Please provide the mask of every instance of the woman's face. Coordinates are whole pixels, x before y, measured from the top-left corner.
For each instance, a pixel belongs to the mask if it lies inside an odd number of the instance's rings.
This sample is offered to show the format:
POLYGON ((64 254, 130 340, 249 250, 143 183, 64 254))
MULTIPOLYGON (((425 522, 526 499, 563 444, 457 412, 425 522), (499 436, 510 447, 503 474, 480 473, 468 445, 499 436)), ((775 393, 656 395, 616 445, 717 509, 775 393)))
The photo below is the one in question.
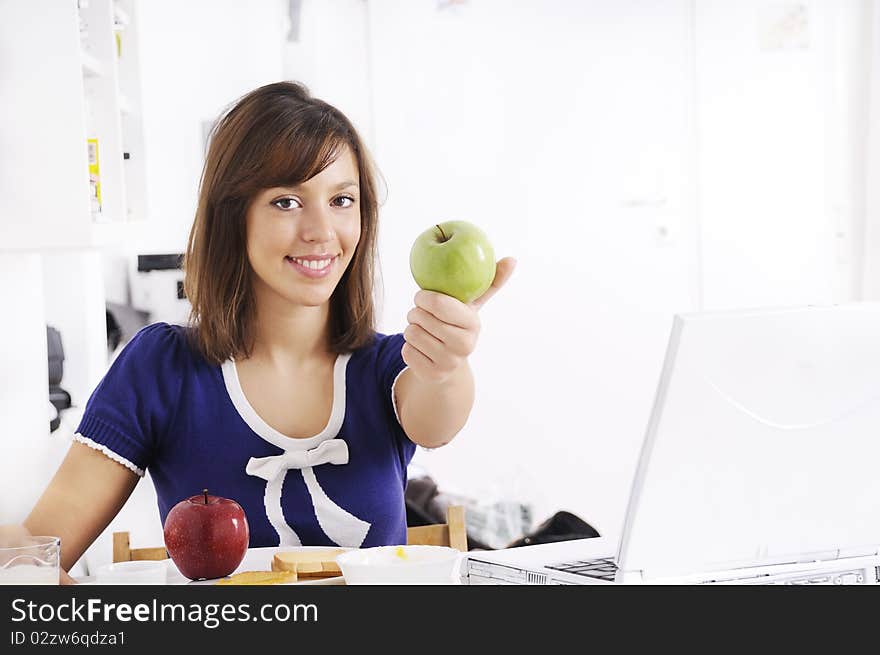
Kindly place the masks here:
POLYGON ((260 191, 249 207, 246 218, 248 259, 255 274, 254 289, 259 303, 274 296, 300 306, 319 306, 327 303, 353 256, 360 237, 359 177, 356 159, 350 149, 345 147, 335 161, 314 177, 295 187, 277 187, 260 191))

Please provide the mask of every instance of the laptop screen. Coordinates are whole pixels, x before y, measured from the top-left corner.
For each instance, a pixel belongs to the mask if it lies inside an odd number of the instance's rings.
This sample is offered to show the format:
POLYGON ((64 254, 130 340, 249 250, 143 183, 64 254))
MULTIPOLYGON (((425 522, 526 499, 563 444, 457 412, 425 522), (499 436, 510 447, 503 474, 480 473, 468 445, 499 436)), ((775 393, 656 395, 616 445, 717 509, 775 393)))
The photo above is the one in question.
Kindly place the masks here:
POLYGON ((621 568, 660 575, 833 557, 842 552, 875 550, 880 541, 880 397, 880 303, 857 303, 823 307, 698 313, 676 316, 652 413, 635 476, 617 561, 621 568))

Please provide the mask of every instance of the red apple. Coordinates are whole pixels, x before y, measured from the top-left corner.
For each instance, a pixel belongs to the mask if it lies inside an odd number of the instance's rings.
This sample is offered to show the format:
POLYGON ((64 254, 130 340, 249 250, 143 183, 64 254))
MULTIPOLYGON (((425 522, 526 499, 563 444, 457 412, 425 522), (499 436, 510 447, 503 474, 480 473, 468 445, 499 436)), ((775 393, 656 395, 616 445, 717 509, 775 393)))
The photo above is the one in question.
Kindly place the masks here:
POLYGON ((241 506, 232 499, 209 495, 206 489, 202 494, 187 498, 179 502, 169 511, 164 524, 164 535, 165 547, 174 563, 183 575, 193 580, 219 578, 231 574, 241 562, 247 550, 249 541, 249 529, 245 514, 241 506))

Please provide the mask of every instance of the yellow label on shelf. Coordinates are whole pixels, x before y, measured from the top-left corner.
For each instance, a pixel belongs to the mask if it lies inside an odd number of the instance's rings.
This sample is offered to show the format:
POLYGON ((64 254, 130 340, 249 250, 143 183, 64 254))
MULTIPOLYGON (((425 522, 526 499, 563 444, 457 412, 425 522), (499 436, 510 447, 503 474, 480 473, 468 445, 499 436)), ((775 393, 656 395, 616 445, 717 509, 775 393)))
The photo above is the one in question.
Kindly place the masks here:
POLYGON ((102 204, 101 195, 100 173, 98 149, 98 140, 94 138, 87 139, 88 153, 88 165, 91 197, 93 208, 97 213, 100 213, 102 204))

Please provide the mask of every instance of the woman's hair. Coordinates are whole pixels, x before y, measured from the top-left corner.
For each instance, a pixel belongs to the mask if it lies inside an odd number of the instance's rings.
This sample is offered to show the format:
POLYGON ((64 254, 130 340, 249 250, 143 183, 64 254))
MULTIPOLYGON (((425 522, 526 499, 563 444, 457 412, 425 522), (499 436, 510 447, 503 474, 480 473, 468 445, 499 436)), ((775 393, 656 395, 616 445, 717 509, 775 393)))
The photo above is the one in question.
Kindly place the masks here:
POLYGON ((330 347, 337 353, 349 352, 370 342, 375 332, 375 312, 372 292, 376 249, 378 209, 374 164, 350 121, 336 108, 311 96, 305 86, 290 81, 265 85, 245 95, 223 114, 212 129, 200 185, 198 204, 184 259, 184 290, 192 306, 190 321, 196 345, 208 361, 218 364, 230 358, 249 357, 254 346, 256 313, 252 281, 253 274, 246 251, 246 213, 255 196, 265 188, 300 185, 328 167, 347 146, 358 162, 361 236, 352 260, 330 299, 330 347))

